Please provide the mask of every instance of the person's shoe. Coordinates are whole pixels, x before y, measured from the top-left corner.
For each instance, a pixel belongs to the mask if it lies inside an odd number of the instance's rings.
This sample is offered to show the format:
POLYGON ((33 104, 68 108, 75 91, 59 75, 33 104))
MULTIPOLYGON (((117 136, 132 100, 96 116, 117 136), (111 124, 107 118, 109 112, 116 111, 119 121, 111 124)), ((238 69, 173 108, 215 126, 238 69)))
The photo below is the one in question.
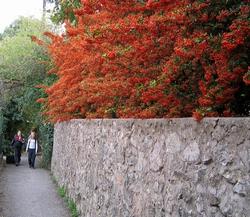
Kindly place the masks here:
POLYGON ((19 164, 16 164, 16 168, 18 165, 19 164))

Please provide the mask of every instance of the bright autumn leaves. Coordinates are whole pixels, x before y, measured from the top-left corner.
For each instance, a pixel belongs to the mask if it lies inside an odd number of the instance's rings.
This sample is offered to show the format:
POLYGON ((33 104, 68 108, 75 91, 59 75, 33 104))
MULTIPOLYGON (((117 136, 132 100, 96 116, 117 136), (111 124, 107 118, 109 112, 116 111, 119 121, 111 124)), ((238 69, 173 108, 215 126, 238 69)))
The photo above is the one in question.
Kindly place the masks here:
POLYGON ((58 76, 58 81, 49 87, 42 87, 49 97, 37 100, 45 104, 45 114, 54 122, 68 120, 74 118, 143 118, 184 117, 193 116, 197 119, 207 116, 223 116, 234 115, 231 106, 235 96, 243 85, 250 83, 249 59, 249 39, 250 35, 249 14, 250 9, 247 1, 228 1, 220 0, 216 1, 160 0, 151 0, 147 2, 130 0, 84 0, 82 8, 74 10, 79 24, 75 27, 67 23, 65 36, 57 36, 46 33, 51 40, 48 49, 55 66, 52 72, 58 76))

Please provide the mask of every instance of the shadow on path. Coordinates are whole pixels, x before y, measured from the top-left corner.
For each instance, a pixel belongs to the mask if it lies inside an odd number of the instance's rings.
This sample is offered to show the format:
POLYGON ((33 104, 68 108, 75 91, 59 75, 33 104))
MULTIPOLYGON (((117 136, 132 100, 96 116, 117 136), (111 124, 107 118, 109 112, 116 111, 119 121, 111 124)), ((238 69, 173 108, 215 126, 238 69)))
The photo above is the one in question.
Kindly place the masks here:
POLYGON ((64 203, 62 199, 58 196, 53 183, 50 176, 49 172, 43 169, 29 169, 27 161, 27 156, 23 156, 21 164, 18 168, 14 165, 6 165, 2 172, 0 176, 0 217, 68 217, 70 216, 69 212, 64 203))

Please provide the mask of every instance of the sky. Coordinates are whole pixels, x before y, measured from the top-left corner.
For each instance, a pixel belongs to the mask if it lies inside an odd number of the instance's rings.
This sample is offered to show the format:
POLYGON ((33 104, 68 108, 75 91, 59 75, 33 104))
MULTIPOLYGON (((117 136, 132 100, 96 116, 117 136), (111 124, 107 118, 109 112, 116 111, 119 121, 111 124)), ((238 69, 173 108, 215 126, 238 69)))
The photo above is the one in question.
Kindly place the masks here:
POLYGON ((8 27, 10 24, 21 16, 32 16, 36 18, 41 18, 42 14, 42 10, 43 0, 0 0, 0 33, 2 33, 6 27, 8 27))

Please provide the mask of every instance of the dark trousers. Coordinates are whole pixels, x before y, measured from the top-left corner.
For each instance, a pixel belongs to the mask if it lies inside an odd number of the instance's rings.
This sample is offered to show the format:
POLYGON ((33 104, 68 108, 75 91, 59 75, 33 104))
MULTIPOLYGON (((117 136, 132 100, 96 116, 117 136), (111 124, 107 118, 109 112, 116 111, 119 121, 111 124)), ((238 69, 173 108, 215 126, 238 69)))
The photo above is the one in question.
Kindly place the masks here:
POLYGON ((28 152, 28 158, 29 166, 34 168, 35 164, 36 153, 35 149, 29 149, 28 152))
POLYGON ((19 146, 15 147, 14 148, 14 155, 15 163, 16 165, 20 163, 21 159, 21 147, 17 147, 19 146))

